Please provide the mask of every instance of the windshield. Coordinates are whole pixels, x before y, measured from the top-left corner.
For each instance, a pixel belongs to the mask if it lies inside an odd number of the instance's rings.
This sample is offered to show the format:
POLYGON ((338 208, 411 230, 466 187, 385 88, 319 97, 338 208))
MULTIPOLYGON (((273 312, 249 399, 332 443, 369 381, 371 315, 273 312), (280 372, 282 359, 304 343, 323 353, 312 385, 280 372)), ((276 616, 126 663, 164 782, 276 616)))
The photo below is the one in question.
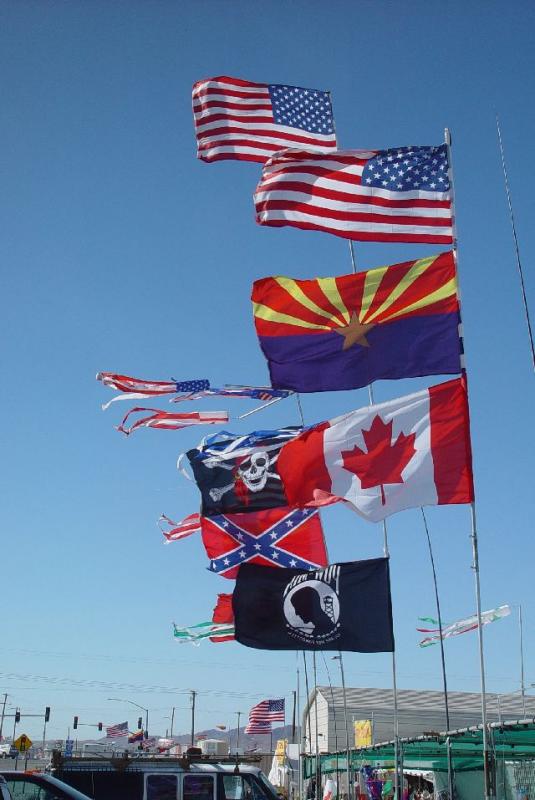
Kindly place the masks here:
POLYGON ((278 799, 278 795, 273 786, 266 777, 263 772, 259 771, 256 775, 257 780, 261 783, 264 789, 267 790, 269 797, 278 799))
POLYGON ((40 779, 44 781, 48 784, 55 787, 63 790, 64 792, 68 792, 69 797, 73 800, 92 800, 88 796, 82 793, 77 790, 54 777, 49 775, 39 775, 40 779))

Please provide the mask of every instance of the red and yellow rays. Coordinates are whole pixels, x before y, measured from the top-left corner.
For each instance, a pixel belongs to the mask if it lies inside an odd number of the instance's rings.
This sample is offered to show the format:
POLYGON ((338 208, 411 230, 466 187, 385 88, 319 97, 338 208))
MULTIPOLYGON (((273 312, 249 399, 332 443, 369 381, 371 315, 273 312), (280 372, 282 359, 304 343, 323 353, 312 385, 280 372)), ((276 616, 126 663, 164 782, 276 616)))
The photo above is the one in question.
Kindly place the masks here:
POLYGON ((337 278, 321 278, 313 280, 296 280, 285 277, 266 278, 255 282, 252 296, 257 333, 261 336, 284 336, 336 332, 344 337, 344 349, 356 343, 367 345, 366 334, 373 326, 413 316, 448 313, 458 311, 457 284, 453 254, 448 252, 437 256, 371 270, 337 278))

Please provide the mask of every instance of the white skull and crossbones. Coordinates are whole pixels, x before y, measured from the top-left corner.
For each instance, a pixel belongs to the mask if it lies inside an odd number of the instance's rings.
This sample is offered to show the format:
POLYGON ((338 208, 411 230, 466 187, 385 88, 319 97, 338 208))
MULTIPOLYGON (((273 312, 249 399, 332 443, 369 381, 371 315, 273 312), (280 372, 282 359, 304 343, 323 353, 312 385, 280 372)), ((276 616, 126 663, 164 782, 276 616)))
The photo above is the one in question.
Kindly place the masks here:
POLYGON ((265 451, 260 451, 253 453, 250 457, 248 467, 239 466, 238 475, 243 481, 247 487, 252 492, 258 492, 264 489, 269 477, 280 479, 276 472, 271 472, 270 468, 278 456, 278 452, 270 461, 269 454, 265 451))

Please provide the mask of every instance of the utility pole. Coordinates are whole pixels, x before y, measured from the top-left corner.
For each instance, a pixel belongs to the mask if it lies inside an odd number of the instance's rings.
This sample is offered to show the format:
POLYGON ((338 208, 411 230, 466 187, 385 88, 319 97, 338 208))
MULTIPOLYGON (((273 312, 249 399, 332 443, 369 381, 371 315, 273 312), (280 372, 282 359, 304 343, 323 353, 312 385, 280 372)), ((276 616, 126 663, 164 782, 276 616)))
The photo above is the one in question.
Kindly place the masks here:
POLYGON ((237 717, 237 731, 236 750, 236 754, 237 756, 239 751, 240 731, 240 717, 243 713, 239 711, 237 713, 236 711, 237 717))
POLYGON ((191 694, 191 745, 193 748, 194 744, 195 719, 195 700, 197 692, 193 690, 190 690, 191 694))
POLYGON ((171 739, 173 736, 173 727, 174 723, 175 707, 173 707, 172 710, 171 720, 170 735, 171 739))
POLYGON ((0 743, 2 740, 2 735, 3 727, 5 712, 6 705, 8 694, 4 692, 4 697, 2 711, 0 721, 0 743))

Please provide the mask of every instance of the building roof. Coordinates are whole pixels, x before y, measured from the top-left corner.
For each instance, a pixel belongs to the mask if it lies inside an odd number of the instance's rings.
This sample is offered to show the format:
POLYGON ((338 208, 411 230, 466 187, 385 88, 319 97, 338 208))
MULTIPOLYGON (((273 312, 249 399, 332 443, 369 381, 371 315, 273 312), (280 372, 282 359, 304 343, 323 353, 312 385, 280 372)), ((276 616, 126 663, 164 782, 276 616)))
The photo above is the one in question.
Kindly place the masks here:
MULTIPOLYGON (((393 689, 367 688, 346 688, 347 708, 370 712, 391 711, 393 707, 393 689)), ((418 711, 430 713, 442 712, 444 706, 444 695, 442 691, 428 690, 397 689, 398 711, 418 711)), ((506 718, 523 718, 523 701, 520 693, 496 694, 486 692, 487 708, 492 717, 500 713, 506 718)), ((481 697, 480 693, 448 691, 448 703, 450 711, 476 715, 481 712, 481 697)), ((317 690, 330 707, 343 707, 343 692, 342 687, 318 686, 317 690)), ((535 716, 535 695, 525 695, 526 716, 535 716)), ((312 691, 303 711, 305 715, 314 701, 314 691, 312 691)))

